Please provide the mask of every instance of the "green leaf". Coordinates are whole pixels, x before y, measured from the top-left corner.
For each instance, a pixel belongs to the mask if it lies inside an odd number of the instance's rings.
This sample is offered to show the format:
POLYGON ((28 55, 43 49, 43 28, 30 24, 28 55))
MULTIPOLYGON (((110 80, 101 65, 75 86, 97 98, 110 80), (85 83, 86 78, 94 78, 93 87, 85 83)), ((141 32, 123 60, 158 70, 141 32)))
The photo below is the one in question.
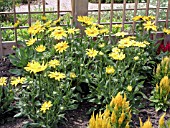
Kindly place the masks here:
POLYGON ((148 99, 148 98, 144 93, 140 92, 138 93, 142 95, 144 99, 148 99))
POLYGON ((22 69, 10 69, 9 72, 18 76, 22 75, 22 69))
POLYGON ((20 111, 20 113, 18 113, 15 115, 13 116, 16 117, 21 117, 23 115, 20 111))
POLYGON ((36 101, 35 104, 37 106, 41 106, 41 105, 40 101, 36 101))

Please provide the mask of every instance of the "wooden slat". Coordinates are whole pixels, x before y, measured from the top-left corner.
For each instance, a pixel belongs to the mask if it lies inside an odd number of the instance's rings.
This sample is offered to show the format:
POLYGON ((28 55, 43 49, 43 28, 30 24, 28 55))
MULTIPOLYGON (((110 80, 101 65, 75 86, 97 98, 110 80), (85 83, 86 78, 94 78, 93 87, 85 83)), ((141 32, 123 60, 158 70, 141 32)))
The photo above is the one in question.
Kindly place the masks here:
MULTIPOLYGON (((17 20, 16 15, 15 0, 13 0, 13 5, 14 17, 14 22, 15 24, 17 20)), ((15 41, 16 43, 17 41, 17 30, 18 29, 14 28, 15 41)))
POLYGON ((72 19, 71 24, 74 25, 74 21, 75 21, 74 17, 75 13, 75 0, 71 0, 71 4, 72 8, 71 6, 72 10, 72 13, 71 11, 72 17, 72 19))
POLYGON ((126 17, 126 12, 125 14, 126 8, 126 0, 124 0, 123 3, 123 10, 122 23, 122 31, 124 31, 124 25, 126 17))
MULTIPOLYGON (((98 9, 94 9, 92 10, 88 10, 88 12, 98 12, 98 9)), ((113 9, 113 11, 122 11, 122 9, 116 8, 117 9, 113 9)), ((101 9, 101 13, 103 11, 110 11, 110 9, 101 9)), ((157 9, 155 8, 157 7, 151 7, 148 9, 153 10, 157 9)), ((164 10, 168 8, 166 7, 160 7, 160 9, 164 10)), ((146 10, 146 8, 139 8, 136 10, 146 10)), ((126 8, 126 10, 134 10, 134 8, 126 8)))
MULTIPOLYGON (((33 11, 35 12, 30 12, 30 14, 39 14, 44 12, 41 11, 33 11)), ((12 12, 0 12, 0 16, 2 14, 15 14, 12 12)), ((55 11, 47 11, 44 13, 57 13, 57 11, 53 10, 55 11)), ((16 14, 28 14, 28 12, 16 12, 16 14)), ((65 11, 63 10, 62 12, 62 10, 59 12, 68 13, 66 12, 71 13, 72 11, 71 10, 65 11)))
POLYGON ((28 0, 28 23, 30 28, 31 24, 31 14, 30 11, 31 13, 30 1, 31 0, 28 0))
POLYGON ((60 16, 60 0, 57 0, 57 17, 59 20, 60 16))
POLYGON ((114 2, 115 1, 111 0, 111 6, 110 19, 110 30, 109 30, 111 34, 112 30, 112 26, 113 14, 113 6, 114 2))
POLYGON ((99 0, 98 5, 98 24, 100 24, 101 16, 101 0, 99 0))
POLYGON ((156 14, 155 25, 157 26, 158 21, 159 17, 159 12, 160 4, 160 0, 157 0, 157 5, 156 14))
POLYGON ((165 27, 168 28, 168 21, 170 18, 170 0, 168 0, 168 6, 167 11, 166 22, 165 27))
POLYGON ((147 0, 146 9, 146 16, 148 16, 149 12, 149 8, 150 0, 147 0))
POLYGON ((10 54, 14 53, 14 49, 13 51, 12 46, 16 46, 16 42, 15 41, 11 42, 13 41, 6 43, 2 43, 3 48, 3 52, 4 56, 10 54))
POLYGON ((43 8, 43 16, 45 16, 45 2, 46 4, 45 0, 42 0, 43 8))
POLYGON ((1 24, 0 26, 0 59, 3 55, 3 51, 2 40, 2 35, 1 28, 1 24))
MULTIPOLYGON (((134 13, 134 18, 136 16, 137 12, 138 0, 135 0, 135 4, 134 13)), ((133 31, 132 29, 133 33, 134 34, 136 26, 136 22, 134 20, 133 23, 133 31)))

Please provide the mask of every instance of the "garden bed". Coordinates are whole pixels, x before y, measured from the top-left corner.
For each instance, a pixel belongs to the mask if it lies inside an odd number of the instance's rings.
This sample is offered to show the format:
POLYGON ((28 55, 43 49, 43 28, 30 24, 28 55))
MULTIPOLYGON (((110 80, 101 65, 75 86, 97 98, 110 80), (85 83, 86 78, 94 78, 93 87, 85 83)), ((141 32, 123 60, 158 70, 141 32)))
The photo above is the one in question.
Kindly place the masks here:
MULTIPOLYGON (((94 124, 99 125, 98 128, 102 125, 110 127, 139 127, 145 120, 156 127, 159 125, 165 125, 163 110, 167 112, 165 119, 169 118, 169 98, 170 90, 169 86, 170 80, 168 77, 170 69, 170 59, 168 53, 157 53, 156 40, 150 38, 152 32, 157 30, 157 26, 154 25, 155 16, 136 16, 132 19, 139 22, 136 26, 136 36, 128 36, 128 33, 121 31, 121 25, 113 25, 114 31, 110 33, 105 26, 93 23, 92 18, 85 16, 78 16, 78 20, 85 28, 83 37, 81 31, 73 26, 72 27, 68 21, 67 26, 62 26, 63 20, 61 19, 48 21, 46 17, 42 15, 41 19, 34 24, 28 29, 28 34, 32 36, 27 40, 20 42, 20 47, 12 46, 15 53, 1 59, 0 89, 1 119, 5 114, 6 118, 2 123, 8 120, 12 117, 23 117, 17 120, 21 122, 15 126, 19 128, 26 116, 29 119, 26 125, 32 127, 40 127, 49 128, 54 127, 73 128, 80 127, 84 128, 88 126, 92 128, 94 124), (105 38, 112 35, 116 36, 113 38, 105 38), (15 112, 15 115, 8 112, 15 112), (139 124, 139 118, 142 119, 139 124), (161 120, 158 124, 159 117, 161 120)), ((168 35, 170 30, 164 29, 164 34, 168 35)), ((13 126, 12 121, 8 123, 13 126)))
MULTIPOLYGON (((65 122, 64 122, 57 128, 87 128, 89 121, 91 115, 87 114, 88 110, 93 106, 92 104, 87 102, 82 102, 84 103, 79 103, 79 105, 77 109, 69 111, 66 112, 66 115, 65 122)), ((139 109, 139 113, 137 115, 133 115, 132 118, 132 123, 133 127, 139 127, 139 117, 143 119, 141 120, 147 120, 148 116, 150 117, 152 123, 154 128, 157 128, 158 126, 158 122, 160 118, 160 117, 163 113, 163 111, 156 112, 155 109, 155 108, 150 106, 150 102, 147 100, 145 100, 141 102, 144 104, 144 108, 143 109, 139 109)), ((13 118, 14 114, 8 113, 3 117, 3 122, 1 118, 0 127, 3 128, 22 128, 24 122, 29 121, 27 118, 13 118)), ((5 76, 9 77, 13 75, 9 71, 10 69, 14 69, 15 67, 14 65, 13 67, 8 58, 9 57, 5 57, 0 59, 0 66, 1 64, 0 72, 0 76, 5 76)), ((152 91, 153 87, 149 85, 146 84, 145 87, 146 88, 144 93, 147 94, 148 97, 150 97, 151 89, 152 91)), ((170 118, 170 109, 168 109, 166 114, 165 119, 166 120, 170 118)))

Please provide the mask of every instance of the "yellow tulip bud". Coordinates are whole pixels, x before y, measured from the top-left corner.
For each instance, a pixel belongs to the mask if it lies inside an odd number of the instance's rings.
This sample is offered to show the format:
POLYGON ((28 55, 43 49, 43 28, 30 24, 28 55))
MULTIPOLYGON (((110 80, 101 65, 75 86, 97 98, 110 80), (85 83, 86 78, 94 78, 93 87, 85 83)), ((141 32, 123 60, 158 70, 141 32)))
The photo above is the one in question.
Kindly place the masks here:
POLYGON ((111 108, 114 104, 114 97, 112 97, 112 99, 110 103, 111 108))
POLYGON ((90 119, 89 124, 89 128, 95 128, 96 123, 94 115, 94 111, 90 119))
POLYGON ((108 118, 110 115, 110 111, 107 106, 106 104, 106 109, 103 114, 104 118, 108 118))
POLYGON ((118 111, 118 107, 117 104, 115 104, 114 111, 118 111))
POLYGON ((165 120, 164 122, 164 118, 166 114, 165 112, 160 118, 159 121, 159 127, 160 127, 164 126, 165 120))
POLYGON ((160 64, 157 64, 156 73, 156 75, 159 75, 160 73, 160 64))
POLYGON ((168 89, 169 87, 170 82, 168 76, 164 76, 161 80, 160 82, 160 86, 164 89, 168 89))
POLYGON ((114 123, 116 122, 116 117, 117 119, 115 112, 113 110, 111 117, 111 122, 114 123))
POLYGON ((119 119, 118 118, 119 127, 121 125, 125 118, 125 113, 123 111, 119 119))
POLYGON ((156 92, 160 91, 159 90, 159 87, 157 82, 156 87, 156 92))
POLYGON ((128 121, 125 127, 126 128, 130 128, 129 123, 128 121))

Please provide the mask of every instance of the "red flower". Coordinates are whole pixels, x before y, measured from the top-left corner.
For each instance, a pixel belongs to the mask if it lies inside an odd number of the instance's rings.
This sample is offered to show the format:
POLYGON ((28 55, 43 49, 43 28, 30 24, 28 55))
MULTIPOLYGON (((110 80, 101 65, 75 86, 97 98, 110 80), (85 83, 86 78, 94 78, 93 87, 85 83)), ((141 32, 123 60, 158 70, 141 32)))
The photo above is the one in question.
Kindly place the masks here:
POLYGON ((161 51, 164 52, 169 51, 170 53, 170 41, 169 41, 165 44, 162 42, 164 41, 160 42, 157 43, 161 43, 160 44, 157 51, 158 55, 161 51))

